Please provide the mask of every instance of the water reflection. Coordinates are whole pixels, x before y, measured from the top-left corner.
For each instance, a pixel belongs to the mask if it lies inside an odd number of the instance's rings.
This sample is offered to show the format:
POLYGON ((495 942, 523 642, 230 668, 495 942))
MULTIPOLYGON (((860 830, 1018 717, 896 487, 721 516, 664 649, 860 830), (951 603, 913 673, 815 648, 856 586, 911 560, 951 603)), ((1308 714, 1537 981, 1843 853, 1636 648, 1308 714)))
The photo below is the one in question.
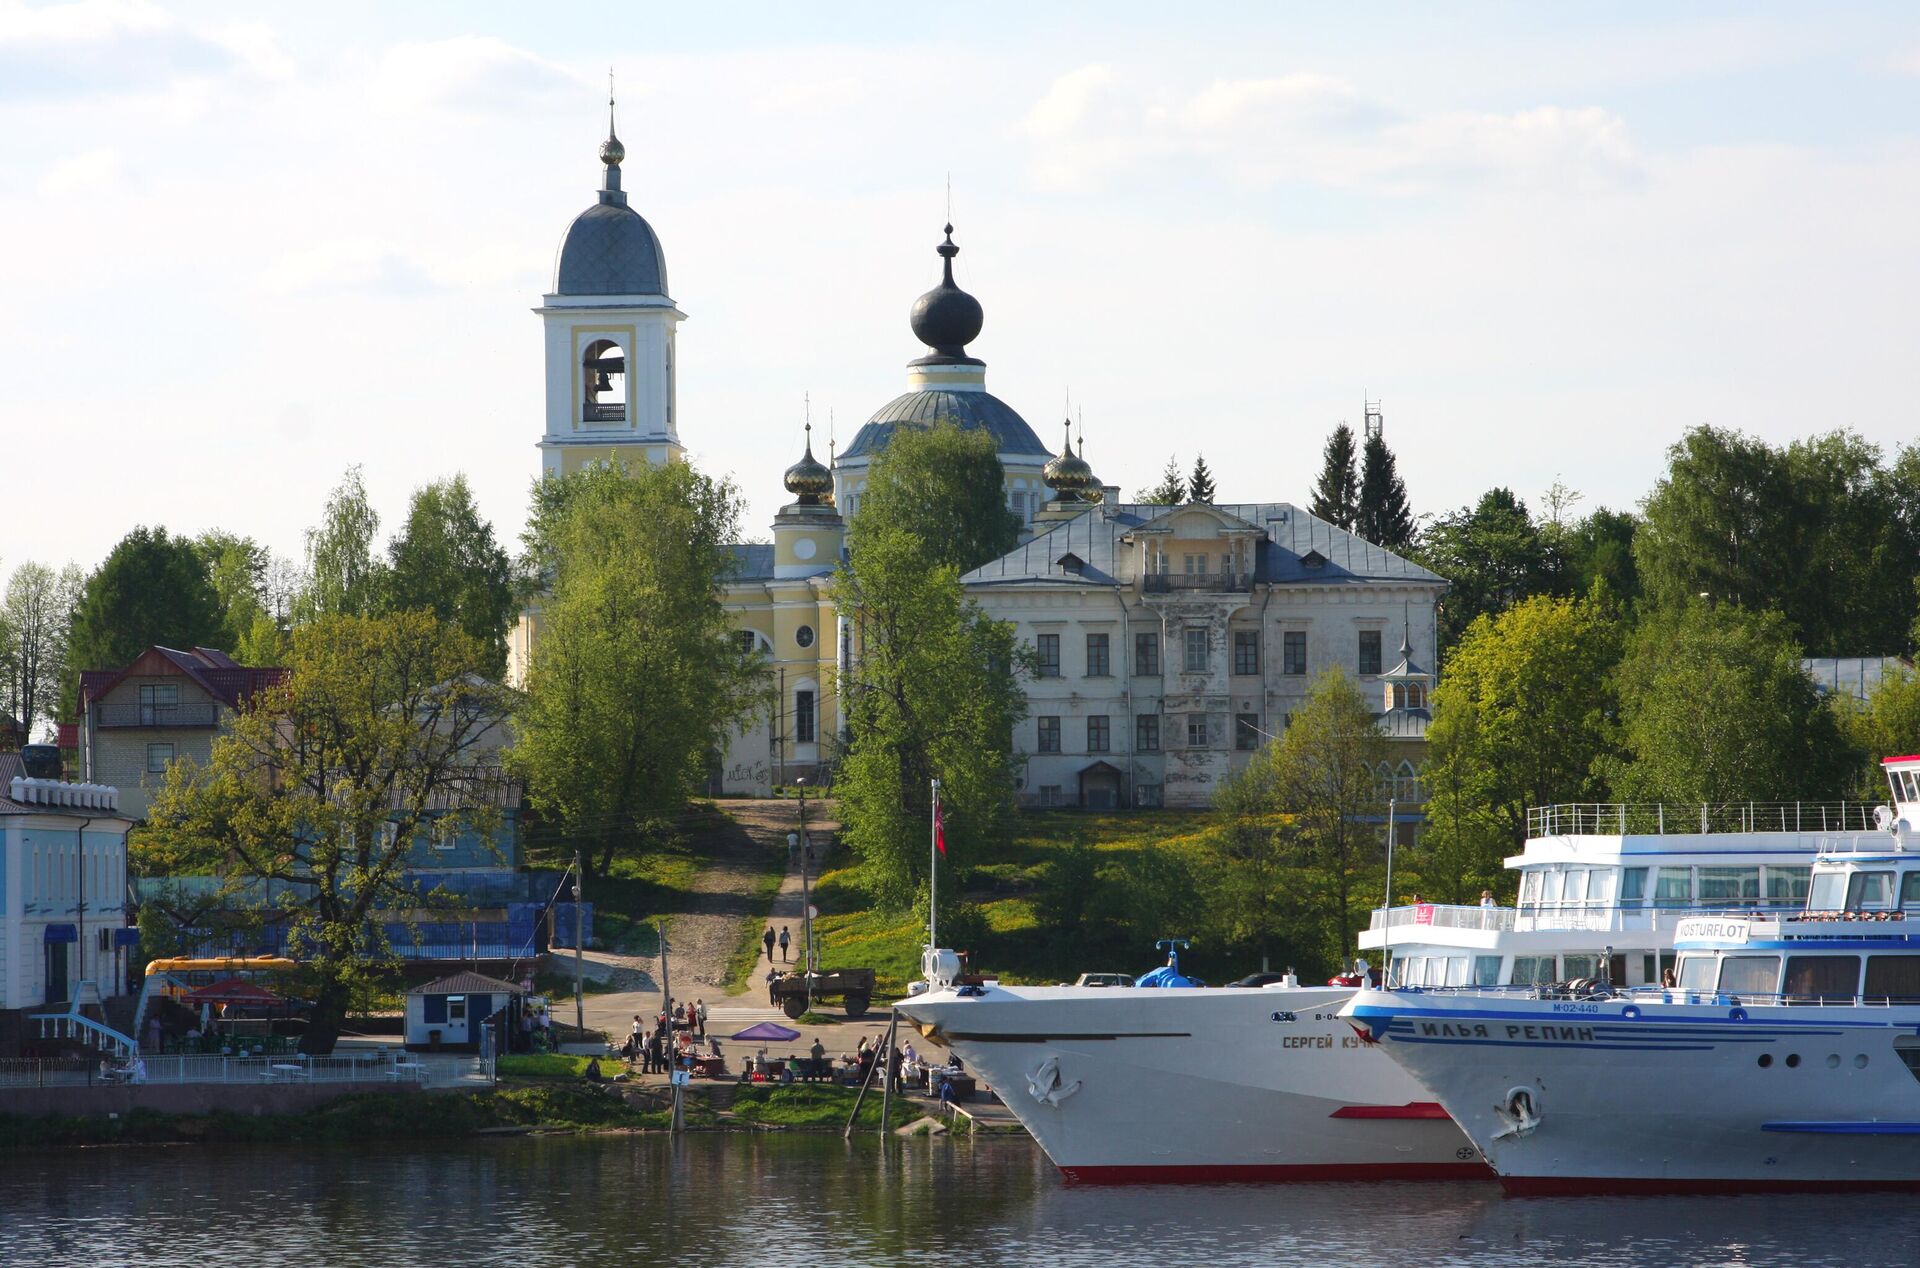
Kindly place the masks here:
POLYGON ((28 1264, 209 1265, 232 1262, 308 1265, 382 1262, 395 1265, 752 1264, 768 1267, 935 1263, 1085 1265, 1310 1263, 1326 1267, 1381 1264, 1822 1265, 1911 1264, 1920 1213, 1908 1196, 1877 1194, 1813 1197, 1505 1200, 1493 1184, 1070 1189, 1025 1140, 878 1142, 770 1135, 516 1139, 383 1148, 203 1147, 85 1150, 17 1156, 0 1164, 0 1262, 28 1264))

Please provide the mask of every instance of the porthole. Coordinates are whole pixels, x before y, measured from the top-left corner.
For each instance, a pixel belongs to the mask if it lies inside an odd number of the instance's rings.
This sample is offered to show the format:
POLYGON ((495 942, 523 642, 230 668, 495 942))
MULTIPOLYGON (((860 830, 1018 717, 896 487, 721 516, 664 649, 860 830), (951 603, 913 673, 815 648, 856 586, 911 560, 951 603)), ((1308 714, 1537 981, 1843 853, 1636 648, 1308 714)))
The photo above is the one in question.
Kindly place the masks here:
POLYGON ((1771 1054, 1766 1054, 1762 1053, 1757 1059, 1757 1063, 1760 1068, 1768 1068, 1772 1065, 1773 1061, 1771 1054))
POLYGON ((801 624, 795 632, 795 640, 798 646, 802 648, 811 647, 814 641, 814 632, 811 626, 801 624))
POLYGON ((1869 1063, 1869 1057, 1865 1054, 1856 1054, 1853 1063, 1856 1069, 1865 1069, 1869 1063))
POLYGON ((1837 1069, 1840 1065, 1841 1060, 1838 1054, 1829 1054, 1826 1060, 1826 1064, 1829 1069, 1837 1069))
POLYGON ((1796 1053, 1790 1054, 1785 1058, 1785 1063, 1788 1068, 1797 1068, 1801 1063, 1801 1057, 1796 1053))

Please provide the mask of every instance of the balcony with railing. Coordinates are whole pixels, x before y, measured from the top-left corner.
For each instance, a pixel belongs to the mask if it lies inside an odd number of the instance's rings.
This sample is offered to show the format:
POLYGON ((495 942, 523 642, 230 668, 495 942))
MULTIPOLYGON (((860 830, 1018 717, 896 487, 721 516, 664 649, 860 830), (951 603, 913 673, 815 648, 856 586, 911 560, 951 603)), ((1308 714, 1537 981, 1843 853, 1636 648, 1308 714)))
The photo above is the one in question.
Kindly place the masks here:
POLYGON ((212 702, 198 703, 164 704, 106 703, 95 706, 95 726, 102 728, 204 728, 216 726, 218 719, 218 707, 212 702))
POLYGON ((1874 802, 1737 802, 1727 803, 1568 803, 1529 808, 1527 816, 1528 838, 1593 835, 1610 836, 1780 832, 1794 833, 1874 831, 1874 802))
POLYGON ((1250 590, 1250 577, 1244 573, 1147 573, 1141 579, 1143 592, 1149 594, 1197 591, 1223 593, 1240 593, 1250 590))

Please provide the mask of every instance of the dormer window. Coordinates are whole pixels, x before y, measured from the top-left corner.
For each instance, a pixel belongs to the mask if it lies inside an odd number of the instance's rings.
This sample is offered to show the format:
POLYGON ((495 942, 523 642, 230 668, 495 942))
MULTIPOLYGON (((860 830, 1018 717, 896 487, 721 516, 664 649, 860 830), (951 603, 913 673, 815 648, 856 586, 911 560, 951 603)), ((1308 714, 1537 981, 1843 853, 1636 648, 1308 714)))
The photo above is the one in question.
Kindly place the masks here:
POLYGON ((1310 549, 1301 559, 1302 566, 1311 570, 1321 569, 1327 561, 1317 550, 1310 549))
POLYGON ((1060 557, 1055 563, 1065 572, 1073 574, 1079 574, 1083 572, 1085 565, 1083 560, 1071 551, 1060 557))
POLYGON ((583 402, 582 407, 582 421, 586 423, 625 422, 627 417, 627 373, 626 354, 616 342, 602 339, 589 343, 582 361, 583 402))

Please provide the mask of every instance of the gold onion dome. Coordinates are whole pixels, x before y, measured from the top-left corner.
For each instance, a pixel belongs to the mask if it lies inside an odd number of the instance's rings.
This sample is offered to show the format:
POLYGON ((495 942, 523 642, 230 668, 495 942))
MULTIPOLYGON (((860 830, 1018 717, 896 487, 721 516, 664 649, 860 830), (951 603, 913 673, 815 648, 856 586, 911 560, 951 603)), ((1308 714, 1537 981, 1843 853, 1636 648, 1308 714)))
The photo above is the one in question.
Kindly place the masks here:
POLYGON ((806 429, 807 437, 805 452, 802 459, 788 468, 783 477, 784 487, 793 494, 800 505, 818 505, 831 497, 833 486, 832 472, 811 454, 809 422, 806 429))
POLYGON ((1055 492, 1057 500, 1070 501, 1080 497, 1088 490, 1094 487, 1095 477, 1090 465, 1073 450, 1071 435, 1071 420, 1068 419, 1066 440, 1062 452, 1048 461, 1043 468, 1042 477, 1045 484, 1055 492))

